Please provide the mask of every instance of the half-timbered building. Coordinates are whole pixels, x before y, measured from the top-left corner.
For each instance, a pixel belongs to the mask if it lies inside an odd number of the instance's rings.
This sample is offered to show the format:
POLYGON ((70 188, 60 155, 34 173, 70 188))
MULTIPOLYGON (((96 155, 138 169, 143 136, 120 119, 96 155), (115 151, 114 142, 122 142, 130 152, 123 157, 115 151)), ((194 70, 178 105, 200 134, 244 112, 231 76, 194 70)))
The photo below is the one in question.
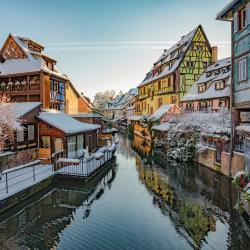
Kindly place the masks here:
POLYGON ((217 18, 218 20, 229 21, 231 22, 231 27, 232 35, 231 33, 232 47, 232 83, 231 87, 232 99, 232 109, 234 125, 232 129, 232 134, 234 138, 234 148, 241 151, 245 150, 248 160, 248 166, 250 170, 250 140, 244 140, 250 137, 250 65, 250 0, 233 0, 218 13, 217 18))
POLYGON ((189 90, 193 84, 200 76, 211 62, 217 60, 217 48, 212 48, 201 25, 200 25, 185 36, 182 37, 181 40, 168 50, 164 50, 164 52, 154 64, 151 70, 147 73, 145 78, 138 87, 139 89, 139 106, 141 115, 153 114, 162 104, 173 104, 180 105, 180 100, 189 90))
POLYGON ((230 109, 230 96, 231 74, 231 58, 226 58, 217 61, 213 64, 209 66, 201 76, 193 85, 186 95, 181 99, 181 105, 185 110, 194 111, 213 111, 217 112, 220 108, 224 107, 230 109))

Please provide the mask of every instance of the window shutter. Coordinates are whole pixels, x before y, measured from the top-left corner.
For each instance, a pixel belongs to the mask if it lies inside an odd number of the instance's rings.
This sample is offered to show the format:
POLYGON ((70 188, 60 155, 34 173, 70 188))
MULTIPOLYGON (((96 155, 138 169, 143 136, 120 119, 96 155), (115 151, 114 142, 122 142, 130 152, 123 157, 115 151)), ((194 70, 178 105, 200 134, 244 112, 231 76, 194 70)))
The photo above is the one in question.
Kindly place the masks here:
POLYGON ((28 125, 28 140, 34 140, 35 138, 35 132, 34 125, 28 125))
POLYGON ((235 12, 234 15, 234 33, 238 32, 238 12, 235 12))
POLYGON ((250 24, 250 3, 249 1, 246 5, 246 25, 250 24))

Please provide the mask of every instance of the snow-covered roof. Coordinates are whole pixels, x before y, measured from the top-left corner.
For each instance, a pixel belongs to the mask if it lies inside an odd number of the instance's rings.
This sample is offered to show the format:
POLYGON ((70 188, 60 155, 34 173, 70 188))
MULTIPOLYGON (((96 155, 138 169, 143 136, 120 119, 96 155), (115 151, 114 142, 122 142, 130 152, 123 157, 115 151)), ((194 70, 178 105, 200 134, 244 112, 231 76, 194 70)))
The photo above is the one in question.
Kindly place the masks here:
POLYGON ((95 113, 77 113, 79 114, 75 114, 71 115, 72 117, 83 118, 101 118, 103 117, 99 114, 95 113))
POLYGON ((116 96, 113 100, 106 103, 104 109, 108 110, 118 110, 126 108, 127 105, 129 105, 133 99, 138 93, 138 89, 136 88, 131 88, 127 93, 116 96))
POLYGON ((230 58, 226 58, 221 60, 220 60, 209 66, 196 82, 194 83, 188 92, 182 99, 181 101, 186 101, 201 100, 210 99, 214 98, 229 97, 230 93, 231 75, 231 60, 230 58), (226 81, 225 82, 225 88, 218 91, 215 87, 216 82, 218 82, 222 80, 226 81), (201 84, 205 83, 206 84, 206 88, 208 88, 203 92, 199 92, 197 87, 201 84))
POLYGON ((53 59, 48 56, 42 52, 40 53, 33 51, 32 51, 28 48, 28 44, 25 42, 24 38, 18 36, 12 33, 10 33, 10 37, 14 38, 13 39, 26 55, 27 57, 28 58, 18 59, 10 59, 6 60, 2 63, 0 63, 0 75, 8 75, 22 73, 27 73, 44 71, 45 72, 54 75, 63 79, 68 79, 66 75, 62 74, 59 70, 54 67, 53 71, 48 68, 43 58, 44 57, 48 57, 52 60, 56 62, 57 61, 53 59))
POLYGON ((159 125, 156 125, 152 127, 153 130, 164 131, 162 132, 167 131, 170 129, 171 125, 170 123, 166 122, 159 125))
POLYGON ((186 53, 198 29, 202 27, 201 26, 200 24, 198 27, 193 30, 185 36, 182 37, 181 40, 174 45, 169 49, 168 50, 164 50, 164 52, 160 57, 154 64, 153 68, 147 73, 145 78, 142 82, 138 87, 140 87, 154 80, 156 80, 162 77, 170 74, 174 72, 179 66, 185 56, 186 53), (161 65, 165 65, 165 67, 162 72, 154 74, 153 73, 154 69, 156 69, 160 66, 163 66, 161 65))
POLYGON ((133 116, 128 116, 127 119, 130 120, 138 121, 143 117, 141 116, 135 115, 133 116))
POLYGON ((157 120, 161 119, 161 117, 165 114, 172 108, 175 106, 179 109, 175 104, 165 104, 167 105, 162 105, 158 110, 149 117, 150 120, 157 120))
POLYGON ((18 117, 20 118, 22 117, 37 107, 41 105, 41 102, 22 102, 18 103, 8 103, 8 105, 12 106, 11 110, 14 110, 18 117))
POLYGON ((42 111, 44 112, 40 112, 38 118, 43 121, 56 128, 67 134, 71 134, 89 131, 92 131, 101 128, 101 127, 102 126, 93 124, 85 123, 79 121, 64 113, 57 110, 51 109, 46 110, 42 111))

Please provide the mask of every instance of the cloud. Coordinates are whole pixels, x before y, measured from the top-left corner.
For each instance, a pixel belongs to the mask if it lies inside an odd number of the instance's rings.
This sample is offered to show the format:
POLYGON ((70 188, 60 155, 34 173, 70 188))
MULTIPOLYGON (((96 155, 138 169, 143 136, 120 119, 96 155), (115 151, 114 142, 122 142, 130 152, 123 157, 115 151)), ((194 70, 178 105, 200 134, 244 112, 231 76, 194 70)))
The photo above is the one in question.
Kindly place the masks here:
MULTIPOLYGON (((124 41, 119 41, 121 42, 73 42, 67 43, 69 42, 64 42, 48 43, 46 46, 48 51, 84 51, 107 50, 159 50, 168 49, 177 42, 175 41, 153 41, 155 42, 147 41, 143 42, 137 41, 132 41, 128 42, 124 41)), ((231 45, 231 43, 226 41, 221 41, 223 42, 212 42, 210 43, 214 46, 215 44, 219 48, 229 48, 231 45)))

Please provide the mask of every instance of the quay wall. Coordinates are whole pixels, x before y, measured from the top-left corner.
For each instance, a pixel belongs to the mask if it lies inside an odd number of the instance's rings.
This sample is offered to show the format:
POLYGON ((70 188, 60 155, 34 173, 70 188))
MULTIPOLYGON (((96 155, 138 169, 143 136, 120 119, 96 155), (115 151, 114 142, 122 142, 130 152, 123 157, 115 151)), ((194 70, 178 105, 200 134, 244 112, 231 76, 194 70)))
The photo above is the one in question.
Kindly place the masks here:
MULTIPOLYGON (((200 164, 226 176, 230 176, 229 170, 230 154, 226 152, 222 152, 221 155, 221 162, 216 162, 216 149, 212 148, 208 148, 204 151, 196 154, 195 161, 200 164)), ((232 178, 239 171, 241 171, 245 169, 245 157, 243 153, 237 152, 234 151, 233 154, 232 158, 231 173, 232 178)))

